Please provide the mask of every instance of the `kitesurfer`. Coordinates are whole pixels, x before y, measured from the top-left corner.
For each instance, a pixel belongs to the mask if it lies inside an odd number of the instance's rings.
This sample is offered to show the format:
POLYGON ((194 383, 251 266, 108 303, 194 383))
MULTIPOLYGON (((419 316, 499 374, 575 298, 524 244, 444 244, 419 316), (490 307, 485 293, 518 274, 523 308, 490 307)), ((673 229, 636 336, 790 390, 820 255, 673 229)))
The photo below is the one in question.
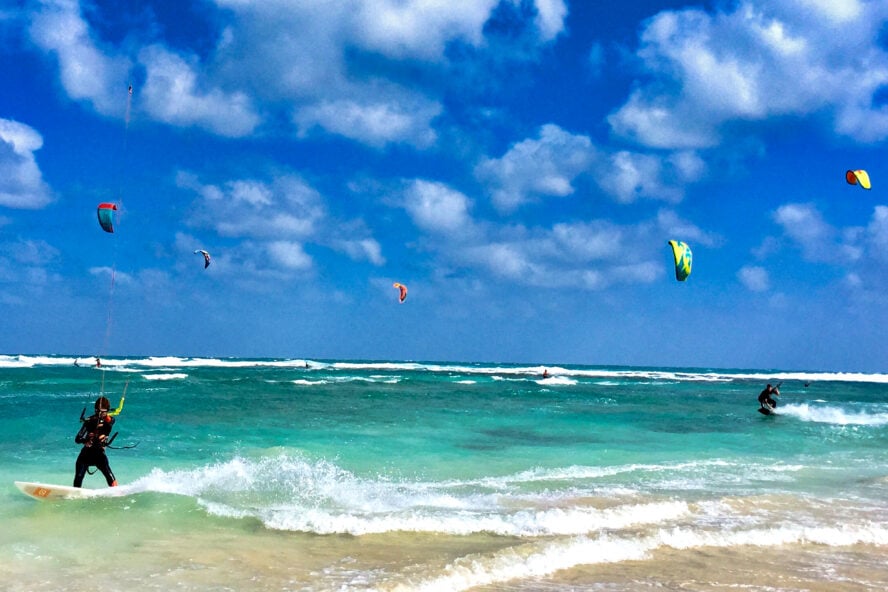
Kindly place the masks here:
POLYGON ((95 403, 95 413, 84 421, 75 438, 75 442, 83 445, 76 462, 75 470, 74 487, 80 487, 87 471, 90 466, 95 466, 104 475, 109 486, 117 486, 117 481, 110 468, 108 459, 105 453, 105 448, 109 443, 108 437, 115 421, 114 417, 109 415, 110 403, 106 397, 100 396, 95 403))
POLYGON ((96 361, 95 366, 98 367, 96 368, 101 367, 101 361, 99 357, 96 357, 95 360, 96 361))
POLYGON ((772 398, 772 394, 774 397, 779 396, 779 388, 771 385, 772 384, 767 384, 766 388, 758 395, 758 401, 762 408, 768 407, 769 409, 774 409, 777 405, 776 400, 772 398))
POLYGON ((545 379, 549 378, 549 374, 547 369, 544 369, 542 376, 543 379, 545 379))

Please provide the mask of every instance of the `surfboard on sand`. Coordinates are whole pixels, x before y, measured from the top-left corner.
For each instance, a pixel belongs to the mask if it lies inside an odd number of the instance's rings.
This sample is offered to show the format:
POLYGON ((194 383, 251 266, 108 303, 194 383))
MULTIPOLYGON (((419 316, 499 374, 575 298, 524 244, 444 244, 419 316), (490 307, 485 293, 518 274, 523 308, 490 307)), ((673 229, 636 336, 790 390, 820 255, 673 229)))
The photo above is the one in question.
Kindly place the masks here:
POLYGON ((24 494, 38 500, 84 499, 97 495, 99 490, 79 488, 62 485, 16 481, 15 485, 24 494))

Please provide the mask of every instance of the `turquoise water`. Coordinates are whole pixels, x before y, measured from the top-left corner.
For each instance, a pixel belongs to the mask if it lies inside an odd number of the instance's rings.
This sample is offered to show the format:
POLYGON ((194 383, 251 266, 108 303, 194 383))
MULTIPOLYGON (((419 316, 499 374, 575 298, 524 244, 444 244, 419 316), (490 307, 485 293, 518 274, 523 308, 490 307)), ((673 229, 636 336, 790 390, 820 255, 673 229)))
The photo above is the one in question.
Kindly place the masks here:
POLYGON ((114 565, 103 588, 125 590, 615 590, 665 588, 719 589, 730 585, 773 590, 777 578, 788 589, 862 590, 888 587, 884 558, 888 555, 888 376, 734 370, 547 366, 551 378, 542 379, 543 366, 174 358, 104 359, 100 370, 61 356, 0 356, 0 409, 3 417, 0 504, 0 575, 10 590, 79 590, 95 568, 95 553, 114 565), (115 445, 136 447, 108 452, 121 487, 106 490, 100 474, 88 476, 84 486, 104 490, 102 497, 83 501, 35 502, 15 490, 13 480, 71 484, 78 447, 73 441, 81 411, 102 392, 115 404, 127 389, 115 445), (756 396, 766 382, 782 382, 778 416, 757 414, 756 396))

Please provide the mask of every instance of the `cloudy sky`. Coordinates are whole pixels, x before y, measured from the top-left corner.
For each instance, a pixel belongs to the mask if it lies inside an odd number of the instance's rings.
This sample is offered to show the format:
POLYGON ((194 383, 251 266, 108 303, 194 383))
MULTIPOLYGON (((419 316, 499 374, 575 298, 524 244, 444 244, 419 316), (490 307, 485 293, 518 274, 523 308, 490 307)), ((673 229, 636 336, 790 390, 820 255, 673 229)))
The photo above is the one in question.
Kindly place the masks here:
POLYGON ((845 0, 743 0, 730 2, 530 0, 20 0, 0 6, 0 352, 11 353, 284 357, 692 366, 888 372, 888 159, 888 2, 845 0), (687 282, 677 283, 668 239, 685 240, 694 251, 694 270, 687 282), (119 205, 115 233, 103 233, 95 216, 101 201, 119 205), (874 182, 871 192, 845 183, 846 169, 867 169, 874 182), (398 305, 394 281, 409 287, 407 302, 398 305), (214 259, 207 270, 194 249, 207 249, 214 259))

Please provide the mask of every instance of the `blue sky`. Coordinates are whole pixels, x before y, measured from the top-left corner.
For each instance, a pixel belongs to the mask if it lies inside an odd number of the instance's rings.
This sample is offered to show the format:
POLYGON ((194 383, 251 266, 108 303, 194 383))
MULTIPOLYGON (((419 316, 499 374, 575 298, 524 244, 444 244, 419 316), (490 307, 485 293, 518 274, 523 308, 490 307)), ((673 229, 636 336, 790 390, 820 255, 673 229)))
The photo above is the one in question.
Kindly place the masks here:
POLYGON ((12 353, 352 358, 888 371, 888 207, 883 188, 888 117, 888 2, 825 0, 600 3, 563 0, 207 0, 202 2, 47 0, 5 3, 0 10, 0 319, 0 351, 12 353), (675 281, 668 239, 685 240, 694 250, 694 271, 685 283, 675 281), (96 219, 96 205, 110 201, 120 205, 116 233, 103 233, 96 219), (871 192, 845 183, 846 169, 867 169, 874 181, 871 192), (407 302, 398 305, 395 281, 409 286, 407 302), (214 260, 206 271, 195 249, 208 249, 214 260))

